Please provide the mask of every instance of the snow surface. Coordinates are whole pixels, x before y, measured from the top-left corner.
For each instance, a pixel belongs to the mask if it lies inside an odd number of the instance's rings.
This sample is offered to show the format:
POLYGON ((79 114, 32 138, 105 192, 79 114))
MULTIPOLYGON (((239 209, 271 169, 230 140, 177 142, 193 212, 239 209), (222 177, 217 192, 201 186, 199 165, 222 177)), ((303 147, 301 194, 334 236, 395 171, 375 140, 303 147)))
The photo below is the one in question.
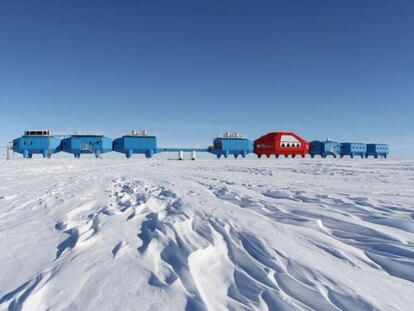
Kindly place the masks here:
POLYGON ((157 160, 100 160, 83 158, 79 160, 63 159, 0 162, 0 310, 354 310, 414 310, 414 161, 352 160, 223 160, 179 161, 157 160))

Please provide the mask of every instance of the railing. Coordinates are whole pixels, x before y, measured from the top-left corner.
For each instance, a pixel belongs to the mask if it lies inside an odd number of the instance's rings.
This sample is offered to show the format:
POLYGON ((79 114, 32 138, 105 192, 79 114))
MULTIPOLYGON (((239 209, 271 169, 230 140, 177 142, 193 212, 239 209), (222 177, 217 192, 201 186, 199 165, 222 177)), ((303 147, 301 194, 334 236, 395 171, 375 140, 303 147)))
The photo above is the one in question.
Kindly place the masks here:
POLYGON ((101 154, 98 150, 98 149, 92 147, 91 145, 87 144, 83 144, 80 146, 80 150, 83 151, 88 151, 94 154, 95 154, 96 158, 101 158, 102 160, 102 156, 101 154))

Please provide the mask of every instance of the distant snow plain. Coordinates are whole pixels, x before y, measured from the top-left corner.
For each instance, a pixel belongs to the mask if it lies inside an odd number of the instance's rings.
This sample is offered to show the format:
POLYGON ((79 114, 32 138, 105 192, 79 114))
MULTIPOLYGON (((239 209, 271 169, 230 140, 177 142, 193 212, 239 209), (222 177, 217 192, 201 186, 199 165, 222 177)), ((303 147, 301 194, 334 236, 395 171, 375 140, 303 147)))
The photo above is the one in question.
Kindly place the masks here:
POLYGON ((330 310, 414 310, 414 161, 343 159, 293 159, 168 161, 164 160, 101 160, 84 158, 79 160, 67 159, 0 161, 0 310, 330 310))

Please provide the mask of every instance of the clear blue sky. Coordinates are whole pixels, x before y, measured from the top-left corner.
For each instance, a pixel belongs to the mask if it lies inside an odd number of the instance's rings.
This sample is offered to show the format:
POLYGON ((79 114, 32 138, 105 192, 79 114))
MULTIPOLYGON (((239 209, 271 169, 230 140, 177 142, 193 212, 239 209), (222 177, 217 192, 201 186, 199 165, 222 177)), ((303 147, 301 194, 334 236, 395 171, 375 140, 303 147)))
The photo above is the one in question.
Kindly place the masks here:
POLYGON ((309 140, 328 137, 344 141, 385 142, 391 145, 393 157, 414 159, 414 1, 315 1, 194 0, 184 1, 32 1, 0 1, 0 141, 5 142, 21 135, 25 129, 80 130, 103 130, 108 137, 115 137, 132 129, 147 129, 157 134, 160 145, 209 145, 212 137, 226 131, 238 131, 252 139, 271 131, 290 130, 309 140))

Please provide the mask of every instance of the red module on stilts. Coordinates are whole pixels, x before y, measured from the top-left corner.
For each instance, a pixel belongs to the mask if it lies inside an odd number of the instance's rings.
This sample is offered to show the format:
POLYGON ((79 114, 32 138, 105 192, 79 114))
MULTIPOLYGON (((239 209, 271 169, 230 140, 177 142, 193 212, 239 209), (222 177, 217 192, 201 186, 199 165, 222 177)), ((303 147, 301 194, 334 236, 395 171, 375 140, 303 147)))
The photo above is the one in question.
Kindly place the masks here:
POLYGON ((309 143, 295 134, 290 132, 272 132, 274 133, 269 133, 255 140, 254 145, 254 153, 256 153, 259 158, 263 155, 270 157, 270 155, 275 155, 277 159, 279 155, 283 155, 287 158, 290 154, 293 158, 297 155, 301 155, 304 158, 309 151, 309 143))

